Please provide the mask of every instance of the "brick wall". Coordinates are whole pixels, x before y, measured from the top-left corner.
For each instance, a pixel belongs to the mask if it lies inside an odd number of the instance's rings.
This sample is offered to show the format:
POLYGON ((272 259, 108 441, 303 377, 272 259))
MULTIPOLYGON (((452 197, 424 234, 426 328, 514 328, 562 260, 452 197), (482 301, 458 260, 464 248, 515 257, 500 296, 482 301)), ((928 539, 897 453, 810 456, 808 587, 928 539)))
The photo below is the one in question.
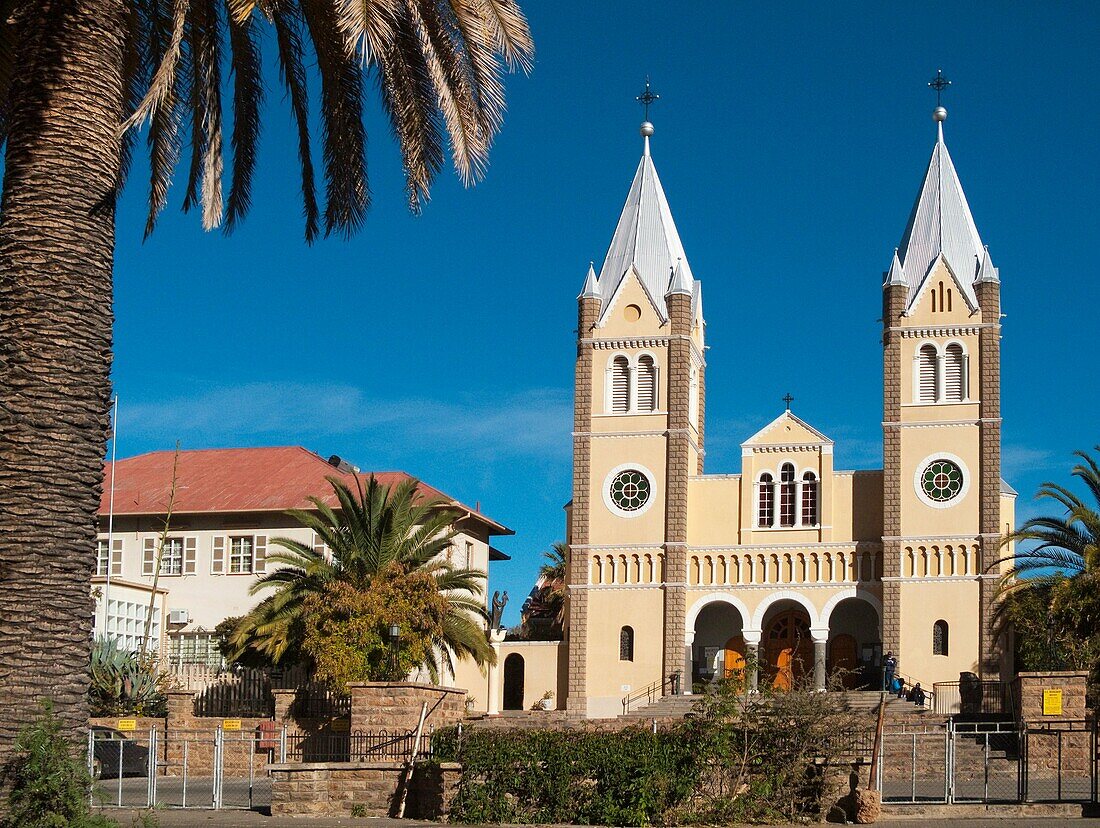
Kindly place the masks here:
MULTIPOLYGON (((406 773, 405 766, 399 763, 311 763, 307 764, 278 764, 271 767, 272 784, 272 816, 324 815, 350 816, 354 808, 367 817, 389 817, 395 815, 406 773)), ((445 817, 461 776, 461 765, 449 763, 418 765, 413 772, 406 801, 405 817, 438 820, 445 817)))
POLYGON ((425 722, 425 734, 432 727, 444 727, 461 721, 465 715, 465 690, 410 682, 396 683, 369 682, 351 684, 351 731, 412 731, 417 727, 423 703, 428 703, 428 713, 425 722))

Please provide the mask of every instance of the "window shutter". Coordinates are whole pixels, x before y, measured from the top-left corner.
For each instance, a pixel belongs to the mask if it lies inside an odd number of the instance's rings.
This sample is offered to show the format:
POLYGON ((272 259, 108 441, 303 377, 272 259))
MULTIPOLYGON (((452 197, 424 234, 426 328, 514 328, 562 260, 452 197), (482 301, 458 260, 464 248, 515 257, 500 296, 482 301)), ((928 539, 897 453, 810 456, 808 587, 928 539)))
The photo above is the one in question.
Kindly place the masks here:
POLYGON ((122 563, 123 539, 119 538, 114 538, 112 544, 112 549, 110 558, 111 576, 122 576, 122 563))
POLYGON ((212 550, 211 570, 212 574, 224 574, 225 568, 225 536, 216 536, 213 539, 212 550))
POLYGON ((312 535, 312 547, 314 554, 320 557, 326 557, 326 547, 320 536, 315 531, 312 535))
POLYGON ((964 397, 964 386, 963 382, 964 370, 964 358, 962 347, 955 342, 946 348, 946 398, 950 401, 962 401, 964 397))
POLYGON ((926 345, 921 348, 919 355, 919 402, 936 402, 936 379, 937 357, 936 349, 931 345, 926 345))
POLYGON ((629 409, 630 390, 629 385, 629 364, 627 358, 623 356, 619 356, 613 361, 612 380, 612 413, 626 413, 629 409))
POLYGON ((197 538, 193 537, 187 537, 184 541, 184 550, 183 575, 192 575, 196 574, 197 545, 197 538))
POLYGON ((142 573, 143 576, 152 577, 154 574, 156 550, 156 538, 148 537, 144 539, 142 573))
POLYGON ((644 355, 639 361, 638 368, 638 410, 643 411, 656 411, 656 367, 652 358, 644 355))
POLYGON ((266 551, 267 537, 258 535, 254 538, 253 553, 253 573, 266 573, 266 551))

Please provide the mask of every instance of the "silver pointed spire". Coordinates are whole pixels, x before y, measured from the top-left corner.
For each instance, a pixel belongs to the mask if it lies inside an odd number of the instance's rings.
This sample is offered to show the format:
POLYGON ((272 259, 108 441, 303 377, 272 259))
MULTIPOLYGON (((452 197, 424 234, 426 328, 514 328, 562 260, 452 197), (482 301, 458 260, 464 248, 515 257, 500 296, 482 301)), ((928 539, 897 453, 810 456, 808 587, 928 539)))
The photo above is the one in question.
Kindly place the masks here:
POLYGON ((975 283, 999 283, 999 272, 997 268, 993 266, 987 245, 983 251, 983 255, 979 267, 977 276, 975 283))
POLYGON ((691 296, 694 294, 692 281, 686 276, 682 259, 678 259, 675 267, 672 272, 668 288, 665 294, 666 298, 673 295, 684 295, 691 296))
POLYGON ((679 260, 682 265, 684 278, 689 285, 694 282, 692 271, 674 222, 668 202, 651 157, 647 151, 641 158, 597 281, 605 300, 600 323, 613 306, 613 298, 632 267, 651 300, 662 322, 668 319, 663 299, 673 269, 679 260))
MULTIPOLYGON (((960 284, 961 291, 970 308, 977 308, 977 303, 972 284, 976 276, 984 248, 961 184, 943 137, 943 123, 947 113, 940 105, 933 114, 937 124, 937 138, 926 173, 897 252, 905 282, 909 285, 908 304, 912 304, 920 293, 920 289, 936 261, 942 256, 960 284)), ((930 85, 940 94, 948 82, 940 76, 943 85, 937 87, 934 80, 930 85)))
POLYGON ((582 292, 578 298, 583 299, 593 298, 598 299, 602 298, 600 291, 599 282, 594 270, 593 262, 590 262, 582 292))
POLYGON ((885 284, 888 286, 897 285, 907 285, 905 275, 900 261, 897 248, 895 248, 891 264, 890 269, 886 275, 887 276, 885 284))

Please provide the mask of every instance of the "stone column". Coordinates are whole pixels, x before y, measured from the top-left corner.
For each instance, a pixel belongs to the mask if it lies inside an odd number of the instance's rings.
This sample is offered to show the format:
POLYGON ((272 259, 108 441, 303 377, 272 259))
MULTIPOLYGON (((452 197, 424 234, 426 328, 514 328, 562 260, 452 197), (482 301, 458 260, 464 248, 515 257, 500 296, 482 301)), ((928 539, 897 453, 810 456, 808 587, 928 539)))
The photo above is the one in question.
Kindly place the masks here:
MULTIPOLYGON (((690 467, 690 396, 692 297, 684 293, 668 293, 665 298, 669 314, 671 338, 668 348, 668 429, 666 459, 665 568, 664 647, 663 670, 664 677, 681 670, 684 660, 683 647, 686 631, 687 575, 688 477, 698 469, 690 467)), ((681 675, 681 688, 690 692, 691 676, 681 675)))
POLYGON ((997 584, 993 564, 999 558, 1002 527, 1000 515, 1001 483, 1000 330, 1000 287, 997 281, 979 281, 975 286, 983 324, 979 337, 980 453, 980 529, 981 541, 980 658, 980 669, 983 679, 999 679, 999 655, 994 633, 995 596, 997 584))
POLYGON ((900 324, 905 307, 907 292, 906 285, 886 285, 883 295, 883 344, 884 350, 883 431, 883 539, 882 568, 883 584, 881 629, 883 650, 899 651, 901 622, 900 585, 896 579, 900 577, 901 523, 901 503, 903 484, 901 477, 901 433, 900 429, 902 373, 901 334, 895 327, 900 324))
POLYGON ((827 676, 826 669, 828 630, 811 630, 811 635, 813 640, 814 654, 814 689, 818 691, 824 691, 826 687, 827 676))
POLYGON ((499 703, 500 691, 500 678, 503 665, 500 658, 500 646, 506 636, 506 631, 502 629, 488 631, 490 645, 496 657, 495 663, 488 665, 488 685, 487 715, 498 715, 500 711, 499 703))
POLYGON ((742 634, 746 647, 746 658, 748 673, 746 684, 747 692, 756 694, 759 690, 759 645, 761 637, 761 630, 743 630, 742 634))
POLYGON ((581 297, 578 304, 577 353, 575 369, 574 435, 573 442, 573 487, 567 572, 567 626, 566 630, 567 676, 566 708, 573 716, 584 716, 587 712, 587 629, 588 625, 589 537, 591 478, 591 437, 583 436, 591 431, 593 408, 592 392, 594 363, 591 335, 602 303, 599 299, 581 297))

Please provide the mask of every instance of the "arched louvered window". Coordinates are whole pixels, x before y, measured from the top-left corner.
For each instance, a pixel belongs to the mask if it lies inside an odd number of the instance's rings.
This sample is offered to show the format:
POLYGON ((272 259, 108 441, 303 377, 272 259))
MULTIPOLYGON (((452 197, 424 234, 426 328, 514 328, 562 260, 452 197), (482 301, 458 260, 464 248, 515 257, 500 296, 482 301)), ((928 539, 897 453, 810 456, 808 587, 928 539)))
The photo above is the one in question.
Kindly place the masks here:
POLYGON ((933 654, 947 656, 949 649, 949 628, 947 622, 941 619, 936 621, 933 626, 933 654))
POLYGON ((937 352, 935 346, 931 344, 925 344, 920 349, 918 357, 918 402, 935 402, 937 385, 937 352))
POLYGON ((771 474, 765 473, 760 476, 758 484, 759 491, 758 496, 758 527, 772 527, 774 523, 774 502, 775 498, 774 487, 774 480, 771 474))
POLYGON ((648 355, 643 355, 638 359, 637 372, 637 382, 638 386, 637 399, 637 410, 642 411, 655 411, 657 407, 657 368, 653 358, 648 355))
POLYGON ((796 488, 795 477, 795 470, 793 464, 785 463, 780 470, 780 525, 784 527, 794 526, 795 520, 795 492, 796 488))
POLYGON ((801 513, 801 523, 805 526, 816 526, 818 522, 818 482, 814 473, 808 471, 803 475, 801 513))
POLYGON ((629 410, 630 394, 630 370, 628 358, 620 355, 614 358, 612 363, 611 380, 611 412, 616 413, 625 413, 629 410))
POLYGON ((634 632, 631 626, 623 626, 620 631, 620 661, 634 661, 634 632))
POLYGON ((963 401, 965 397, 965 358, 962 346, 957 343, 951 343, 946 347, 945 372, 945 393, 947 401, 963 401))

